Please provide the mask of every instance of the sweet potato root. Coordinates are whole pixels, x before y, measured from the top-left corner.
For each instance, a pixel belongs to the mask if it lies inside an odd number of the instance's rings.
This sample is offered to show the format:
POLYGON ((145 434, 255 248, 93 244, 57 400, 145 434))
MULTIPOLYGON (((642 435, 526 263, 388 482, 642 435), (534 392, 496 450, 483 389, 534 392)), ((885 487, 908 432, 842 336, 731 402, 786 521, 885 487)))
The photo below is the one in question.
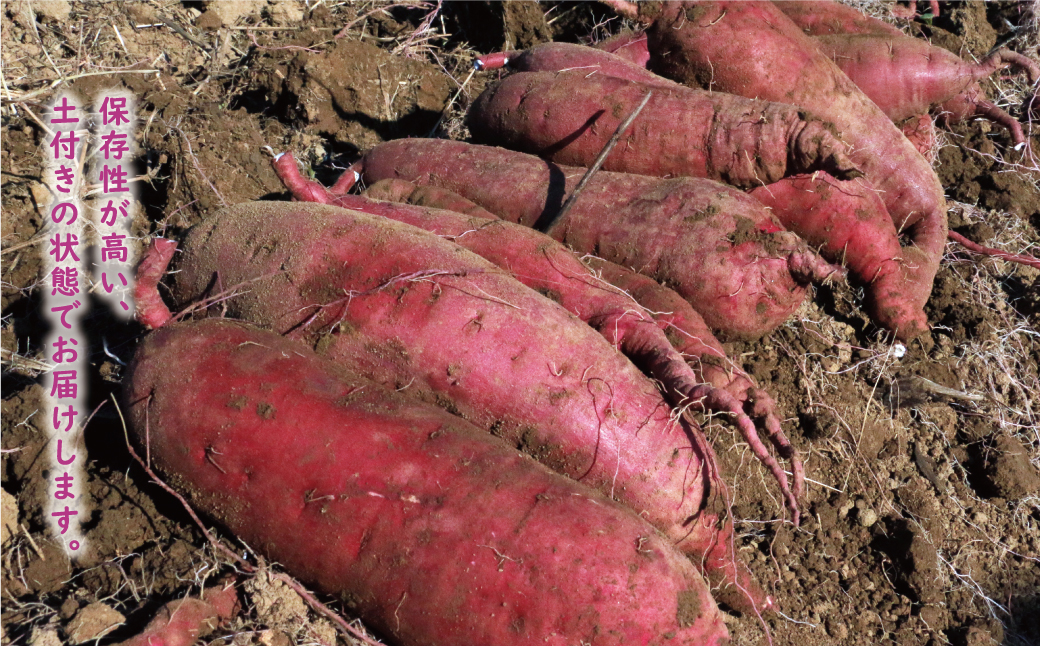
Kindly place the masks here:
MULTIPOLYGON (((784 229, 756 200, 730 187, 707 180, 690 178, 665 179, 601 171, 594 176, 565 217, 554 222, 546 233, 580 253, 591 253, 649 276, 676 290, 693 305, 713 330, 730 338, 754 338, 766 334, 788 318, 805 298, 805 285, 831 277, 838 269, 822 261, 803 241, 784 229)), ((371 149, 355 167, 368 183, 392 177, 445 188, 473 201, 505 220, 536 227, 555 216, 564 195, 570 193, 586 170, 558 166, 532 156, 496 148, 449 141, 413 139, 388 142, 371 149)))
MULTIPOLYGON (((194 228, 187 237, 173 291, 180 303, 197 301, 214 284, 249 284, 248 291, 222 303, 229 315, 258 323, 320 350, 324 355, 363 371, 379 382, 453 411, 525 450, 547 466, 619 500, 643 514, 688 553, 708 554, 721 549, 728 528, 718 528, 709 506, 720 502, 721 485, 706 466, 713 456, 698 427, 683 419, 675 419, 653 383, 591 328, 473 253, 414 227, 332 206, 265 202, 232 207, 194 228)), ((740 565, 730 557, 725 575, 748 578, 740 565)), ((762 594, 752 589, 752 596, 762 605, 762 594)))
MULTIPOLYGON (((652 91, 653 96, 606 160, 603 169, 657 176, 690 176, 717 180, 731 185, 748 188, 772 182, 792 174, 824 170, 838 177, 853 177, 861 175, 847 157, 845 148, 823 122, 805 119, 791 106, 660 84, 651 85, 602 74, 589 75, 581 70, 566 72, 524 72, 511 75, 482 94, 471 107, 466 119, 475 141, 535 154, 557 163, 576 165, 590 164, 625 117, 652 91), (661 134, 662 124, 667 124, 668 137, 661 134)), ((612 55, 585 48, 606 58, 612 55)))
POLYGON ((212 516, 249 545, 319 591, 342 598, 369 626, 400 645, 471 644, 719 645, 727 639, 727 630, 703 580, 690 563, 647 523, 600 494, 549 471, 492 437, 441 410, 405 399, 311 353, 294 342, 234 321, 209 320, 160 328, 143 340, 124 383, 124 399, 137 442, 148 442, 157 465, 197 508, 212 516))
MULTIPOLYGON (((374 200, 370 196, 413 199, 429 204, 433 190, 449 205, 464 206, 465 198, 436 187, 419 187, 405 180, 389 179, 375 183, 364 195, 328 196, 328 203, 410 224, 455 242, 509 272, 524 285, 547 296, 595 329, 650 377, 658 381, 673 407, 727 414, 777 480, 797 526, 799 514, 797 499, 802 485, 798 479, 792 492, 784 472, 762 443, 750 418, 742 410, 741 402, 729 391, 705 383, 702 371, 694 371, 682 354, 675 349, 653 315, 626 293, 593 273, 560 243, 537 231, 492 216, 473 218, 448 210, 374 200)), ((300 175, 291 154, 282 154, 273 162, 280 177, 298 199, 311 199, 320 189, 300 175)), ((723 350, 696 313, 690 312, 695 319, 686 323, 691 333, 707 333, 698 346, 691 337, 684 347, 695 352, 698 359, 708 353, 716 360, 707 367, 716 372, 726 358, 723 350)), ((794 473, 800 473, 800 464, 773 414, 766 429, 782 454, 792 459, 794 473)), ((470 211, 481 208, 470 202, 470 211)), ((618 266, 613 273, 625 272, 618 266)))

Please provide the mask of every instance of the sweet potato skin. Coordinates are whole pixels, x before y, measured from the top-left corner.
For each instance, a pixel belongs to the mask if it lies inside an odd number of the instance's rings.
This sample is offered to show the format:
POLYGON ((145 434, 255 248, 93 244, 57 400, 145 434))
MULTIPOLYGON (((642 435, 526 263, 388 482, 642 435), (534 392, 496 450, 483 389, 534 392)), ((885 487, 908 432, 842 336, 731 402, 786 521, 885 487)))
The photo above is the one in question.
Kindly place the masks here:
MULTIPOLYGON (((602 171, 593 177, 570 212, 545 233, 581 253, 590 253, 645 274, 676 290, 694 306, 713 330, 728 338, 757 338, 787 320, 805 298, 805 285, 826 276, 835 268, 821 265, 800 239, 785 231, 757 201, 738 191, 709 180, 690 178, 664 179, 602 171)), ((559 166, 534 157, 497 148, 439 140, 398 140, 383 144, 367 152, 358 168, 367 182, 396 178, 440 187, 458 193, 504 219, 536 228, 553 214, 586 170, 559 166)))
MULTIPOLYGON (((793 106, 661 84, 651 85, 604 74, 573 72, 523 72, 514 74, 482 93, 471 107, 466 120, 476 143, 501 146, 537 155, 563 165, 590 165, 619 125, 638 106, 649 91, 654 94, 605 161, 602 169, 664 177, 683 176, 706 178, 745 188, 772 182, 790 174, 823 170, 840 177, 860 175, 845 153, 845 148, 823 122, 803 119, 793 106), (661 136, 661 124, 668 124, 669 137, 661 136)), ((586 47, 587 55, 606 57, 613 55, 586 47)))
POLYGON ((298 347, 293 341, 237 323, 212 319, 160 329, 143 342, 129 371, 124 398, 137 441, 149 440, 156 463, 196 507, 216 518, 249 545, 323 593, 340 596, 372 627, 403 646, 457 643, 486 644, 719 644, 727 633, 706 586, 691 564, 645 523, 611 501, 540 466, 491 437, 443 411, 404 400, 298 347))

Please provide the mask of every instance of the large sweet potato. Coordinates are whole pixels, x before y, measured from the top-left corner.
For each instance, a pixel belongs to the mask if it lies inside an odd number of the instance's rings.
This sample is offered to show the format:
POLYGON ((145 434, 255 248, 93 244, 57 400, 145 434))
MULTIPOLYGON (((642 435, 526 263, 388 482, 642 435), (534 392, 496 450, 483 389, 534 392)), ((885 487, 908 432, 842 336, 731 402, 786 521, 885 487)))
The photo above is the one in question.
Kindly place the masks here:
MULTIPOLYGON (((822 261, 803 241, 783 229, 759 202, 730 187, 707 180, 686 177, 667 179, 601 171, 593 177, 565 217, 554 221, 546 233, 581 253, 590 253, 645 274, 676 290, 693 305, 713 330, 728 337, 759 337, 780 325, 804 302, 806 285, 829 276, 838 269, 822 261)), ((506 150, 451 141, 414 139, 388 142, 371 149, 356 167, 368 183, 395 177, 447 189, 470 199, 503 219, 538 228, 557 214, 564 195, 569 194, 586 170, 559 166, 534 157, 506 150)))
MULTIPOLYGON (((597 156, 622 121, 652 92, 651 98, 602 165, 604 169, 649 175, 703 177, 746 188, 773 182, 788 175, 823 170, 841 178, 861 175, 847 156, 846 149, 824 122, 806 118, 793 106, 674 86, 658 81, 651 84, 578 69, 564 72, 523 72, 512 75, 483 92, 470 108, 466 121, 476 142, 528 152, 562 164, 581 165, 597 156)), ((647 73, 618 58, 621 67, 647 73)), ((613 55, 586 48, 607 58, 613 55)))
MULTIPOLYGON (((255 322, 318 349, 323 355, 355 367, 379 382, 439 405, 506 439, 551 468, 602 492, 641 513, 688 553, 702 556, 732 582, 749 578, 720 541, 730 529, 718 526, 709 505, 717 503, 721 485, 704 465, 713 457, 698 427, 674 414, 653 383, 593 329, 487 261, 446 240, 407 225, 337 207, 318 204, 262 202, 232 207, 194 228, 187 237, 173 291, 179 302, 194 302, 216 286, 245 285, 242 293, 221 303, 229 315, 255 322)), ((761 604, 763 594, 751 591, 761 604)))
POLYGON ((155 463, 196 507, 215 518, 252 548, 323 593, 339 597, 373 628, 401 646, 456 644, 538 645, 717 645, 725 641, 728 634, 705 583, 690 563, 646 522, 596 492, 553 473, 471 425, 436 408, 410 401, 316 355, 294 342, 240 323, 213 319, 161 328, 143 340, 124 382, 124 399, 137 442, 148 443, 155 463))
MULTIPOLYGON (((405 203, 411 198, 428 205, 433 200, 479 212, 480 207, 451 192, 433 187, 419 187, 402 179, 385 179, 368 188, 365 195, 322 196, 322 185, 302 178, 291 154, 281 154, 274 161, 277 173, 297 199, 332 204, 410 224, 450 240, 506 270, 521 283, 548 297, 594 328, 647 374, 659 382, 667 399, 677 408, 685 407, 727 415, 777 479, 797 526, 799 514, 796 493, 789 488, 786 475, 758 437, 753 421, 742 410, 741 401, 728 390, 705 383, 704 369, 718 377, 729 375, 726 385, 731 389, 741 371, 719 369, 727 356, 697 314, 686 324, 692 336, 683 346, 694 356, 690 357, 675 349, 653 315, 625 292, 594 273, 563 245, 536 230, 499 219, 488 212, 473 218, 448 210, 405 203), (701 363, 700 358, 708 355, 716 361, 701 363), (693 359, 700 369, 695 371, 687 361, 693 359), (702 333, 695 344, 692 334, 702 333)), ((780 427, 775 415, 768 415, 770 432, 780 427)), ((794 472, 799 472, 797 457, 786 451, 795 463, 794 472)), ((778 444, 785 437, 771 432, 778 444)), ((785 450, 791 447, 784 442, 780 446, 785 450)), ((626 271, 616 265, 615 273, 626 271)))

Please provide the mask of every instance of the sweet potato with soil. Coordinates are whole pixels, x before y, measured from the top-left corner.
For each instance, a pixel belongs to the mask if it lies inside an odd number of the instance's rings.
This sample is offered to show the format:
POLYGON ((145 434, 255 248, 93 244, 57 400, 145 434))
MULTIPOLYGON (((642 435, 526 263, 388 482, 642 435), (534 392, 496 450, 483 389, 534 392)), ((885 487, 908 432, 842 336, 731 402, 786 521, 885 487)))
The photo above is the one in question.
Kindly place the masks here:
MULTIPOLYGON (((546 233, 580 253, 591 253, 649 276, 676 290, 693 305, 712 329, 731 338, 756 338, 772 330, 789 317, 804 301, 806 285, 832 277, 839 269, 822 261, 803 241, 784 229, 760 203, 737 190, 711 181, 687 177, 668 179, 601 171, 594 176, 566 216, 554 222, 546 233)), ((505 220, 536 228, 557 214, 564 195, 569 194, 586 170, 555 165, 535 157, 502 149, 451 141, 414 139, 387 142, 372 149, 353 167, 367 183, 396 178, 447 189, 471 200, 505 220)))
MULTIPOLYGON (((822 53, 832 60, 892 121, 898 124, 933 109, 949 124, 974 116, 982 116, 1007 128, 1016 144, 1026 141, 1021 124, 1009 114, 986 99, 978 81, 1008 66, 1026 72, 1034 85, 1040 75, 1040 65, 1023 55, 1006 49, 995 51, 978 63, 969 62, 944 49, 907 35, 888 23, 864 15, 850 7, 833 2, 817 1, 773 2, 775 6, 810 36, 822 53)), ((617 54, 635 65, 645 67, 651 64, 645 31, 620 35, 596 45, 598 49, 617 54)))
MULTIPOLYGON (((647 49, 645 32, 628 32, 597 44, 596 48, 622 57, 635 66, 645 68, 649 63, 649 53, 647 49)), ((927 114, 921 114, 901 120, 896 120, 900 129, 916 148, 931 164, 934 160, 934 150, 935 134, 933 122, 927 114)), ((547 56, 524 56, 525 52, 515 52, 509 59, 510 67, 528 71, 550 71, 562 69, 555 60, 546 60, 547 56)), ((596 66, 604 73, 637 80, 631 70, 620 68, 616 66, 607 67, 601 64, 596 66)), ((817 4, 801 1, 792 4, 811 6, 817 4)), ((577 58, 577 53, 569 55, 569 59, 577 58)), ((928 110, 926 105, 920 112, 928 110)))
MULTIPOLYGON (((918 275, 916 268, 922 255, 915 250, 901 251, 897 234, 883 203, 874 195, 871 187, 860 180, 838 181, 821 171, 813 180, 785 178, 750 192, 754 196, 766 196, 762 201, 775 210, 784 226, 823 250, 828 260, 848 260, 854 277, 867 288, 867 309, 875 323, 897 333, 900 338, 907 339, 928 326, 923 307, 930 293, 931 275, 918 275), (788 206, 776 197, 790 196, 793 200, 788 206), (810 193, 813 181, 822 190, 810 193)), ((577 68, 587 72, 590 68, 605 76, 614 76, 666 88, 676 85, 608 54, 581 46, 556 43, 536 46, 521 52, 511 52, 501 60, 511 68, 523 71, 555 71, 577 68)), ((928 135, 931 121, 925 118, 913 121, 911 133, 919 145, 929 145, 928 135)), ((582 157, 583 164, 591 163, 591 157, 582 157)))
POLYGON ((1040 77, 1040 66, 1023 55, 1004 49, 994 52, 978 63, 969 62, 944 49, 906 35, 842 35, 813 37, 821 52, 829 58, 893 121, 899 122, 934 108, 947 121, 956 122, 974 115, 983 116, 1007 128, 1016 144, 1026 142, 1021 124, 1010 115, 985 98, 978 82, 999 70, 1011 66, 1026 71, 1034 85, 1040 77))
MULTIPOLYGON (((210 587, 204 590, 200 598, 190 597, 169 602, 161 607, 142 632, 130 639, 120 643, 115 646, 191 646, 198 641, 200 637, 207 635, 224 622, 232 618, 239 608, 237 595, 234 586, 230 584, 210 587)), ((158 293, 153 287, 148 289, 158 299, 158 293)), ((147 303, 143 309, 146 313, 152 305, 147 303)), ((157 257, 157 262, 161 262, 161 257, 157 257)))
MULTIPOLYGON (((576 165, 591 163, 620 124, 640 104, 650 90, 654 94, 605 161, 603 169, 648 175, 703 177, 746 188, 776 181, 786 175, 823 170, 841 178, 861 175, 848 158, 844 146, 822 121, 803 118, 796 107, 681 87, 659 81, 652 84, 578 70, 566 72, 522 72, 511 75, 482 93, 468 111, 467 122, 475 141, 535 154, 557 163, 576 165), (665 123, 669 137, 661 136, 665 123)), ((621 60, 617 62, 634 70, 638 69, 621 60)))
MULTIPOLYGON (((652 21, 647 31, 651 70, 690 86, 708 85, 719 91, 796 104, 833 123, 843 141, 851 146, 850 156, 873 186, 880 191, 895 226, 915 246, 904 251, 907 261, 920 265, 919 279, 931 284, 944 250, 947 230, 943 190, 934 172, 892 122, 828 59, 816 48, 816 44, 770 2, 677 2, 629 4, 642 20, 652 21), (739 42, 756 42, 756 56, 734 55, 734 48, 739 42)), ((912 336, 926 329, 902 330, 904 336, 912 336)))
POLYGON ((786 178, 768 186, 755 189, 749 193, 771 209, 785 227, 799 235, 829 260, 841 263, 849 269, 850 277, 865 288, 865 309, 874 322, 894 332, 897 338, 906 339, 916 331, 927 328, 927 318, 923 310, 931 290, 931 282, 917 277, 917 266, 903 256, 913 257, 913 252, 900 247, 898 235, 877 192, 863 180, 838 181, 824 173, 786 178))
POLYGON ((598 493, 549 471, 463 420, 384 389, 280 336, 237 322, 211 319, 161 328, 144 339, 124 381, 124 400, 137 442, 149 443, 154 462, 197 508, 219 521, 248 545, 321 592, 340 598, 372 628, 400 645, 478 644, 717 645, 727 640, 727 630, 703 580, 690 563, 647 523, 598 493))
MULTIPOLYGON (((412 198, 429 205, 434 191, 448 205, 467 206, 465 198, 436 187, 420 187, 401 179, 382 180, 366 190, 366 195, 321 196, 324 187, 301 176, 291 154, 278 155, 273 163, 280 178, 298 199, 331 204, 409 224, 448 239, 508 271, 516 280, 553 300, 593 328, 649 376, 659 382, 667 399, 677 408, 691 407, 695 410, 716 412, 729 416, 759 458, 774 474, 798 525, 797 497, 801 492, 801 480, 797 477, 794 491, 790 490, 786 475, 758 437, 753 421, 743 412, 740 401, 729 392, 706 383, 703 378, 671 344, 655 317, 622 291, 595 275, 564 246, 538 231, 499 219, 469 201, 469 210, 487 214, 472 218, 453 211, 400 203, 412 198)), ((800 474, 801 466, 780 428, 778 419, 773 414, 767 427, 774 442, 785 455, 792 458, 794 473, 800 474)), ((707 338, 712 345, 697 346, 698 357, 707 352, 719 359, 726 359, 721 347, 709 332, 707 338)), ((702 332, 708 332, 701 318, 697 317, 702 332)))
POLYGON ((760 606, 766 602, 723 543, 730 526, 719 527, 708 506, 721 502, 722 486, 709 468, 713 455, 699 428, 685 419, 675 418, 653 383, 591 328, 473 253, 419 229, 378 217, 321 204, 262 202, 232 207, 190 230, 172 290, 179 303, 197 302, 213 285, 249 284, 246 291, 221 303, 229 315, 268 327, 371 376, 377 382, 441 406, 506 439, 551 468, 610 496, 641 513, 686 552, 704 556, 708 566, 749 590, 760 606))

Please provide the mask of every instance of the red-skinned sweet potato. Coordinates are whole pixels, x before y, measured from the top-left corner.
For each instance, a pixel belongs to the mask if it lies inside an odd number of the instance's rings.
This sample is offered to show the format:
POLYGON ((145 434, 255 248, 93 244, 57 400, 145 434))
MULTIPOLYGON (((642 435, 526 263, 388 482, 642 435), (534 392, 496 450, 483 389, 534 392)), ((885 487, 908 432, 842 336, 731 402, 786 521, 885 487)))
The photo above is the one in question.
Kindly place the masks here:
POLYGON ((920 277, 916 260, 921 256, 914 249, 901 249, 897 233, 878 193, 864 180, 839 181, 822 173, 790 177, 751 191, 751 195, 770 208, 786 227, 800 236, 829 260, 840 263, 849 269, 850 277, 865 288, 865 309, 875 323, 894 332, 897 338, 906 340, 927 327, 927 318, 923 310, 931 290, 930 276, 920 277))
MULTIPOLYGON (((812 180, 821 191, 811 192, 811 183, 800 176, 783 179, 750 192, 781 215, 783 225, 822 250, 829 260, 846 261, 853 270, 853 277, 867 287, 867 310, 875 322, 905 339, 928 327, 923 307, 930 293, 931 275, 917 275, 922 255, 916 250, 902 251, 889 214, 870 186, 860 180, 839 181, 822 172, 812 180), (792 197, 790 206, 777 199, 782 196, 792 197)), ((504 59, 509 67, 522 71, 557 71, 567 69, 594 69, 601 74, 642 82, 655 87, 671 88, 675 84, 595 49, 573 45, 556 43, 536 46, 521 52, 512 52, 504 59)), ((921 133, 922 121, 915 121, 912 133, 921 145, 927 144, 927 131, 921 133)), ((581 163, 591 163, 591 156, 582 156, 581 163)))
MULTIPOLYGON (((652 22, 647 31, 651 70, 690 86, 710 85, 716 90, 795 104, 812 111, 815 116, 831 121, 851 148, 850 155, 873 186, 879 190, 896 227, 917 248, 913 262, 921 262, 920 281, 932 282, 944 249, 947 231, 943 190, 933 170, 889 119, 836 67, 794 23, 769 2, 681 2, 647 3, 637 6, 641 19, 652 22), (751 40, 756 42, 756 56, 735 55, 734 45, 751 40)), ((912 336, 925 330, 901 329, 902 334, 912 336)))
POLYGON ((810 2, 799 0, 773 0, 773 4, 807 34, 813 36, 862 34, 896 36, 904 35, 896 26, 866 15, 852 7, 832 0, 817 0, 810 2))
MULTIPOLYGON (((230 315, 258 323, 320 350, 322 354, 363 371, 378 382, 449 409, 520 447, 547 466, 617 499, 643 515, 688 553, 708 555, 727 550, 728 526, 719 528, 708 505, 721 502, 722 485, 705 465, 712 460, 711 450, 697 426, 674 415, 652 382, 587 325, 471 252, 414 227, 329 205, 261 202, 233 207, 195 227, 187 237, 172 292, 181 303, 198 301, 213 285, 248 285, 247 291, 221 303, 230 315)), ((729 568, 720 573, 748 590, 759 605, 768 605, 734 558, 719 559, 729 568)))
POLYGON ((595 48, 614 54, 626 60, 639 67, 645 68, 649 61, 649 53, 645 45, 646 37, 644 31, 631 31, 622 33, 595 44, 595 48))
POLYGON ((1020 122, 986 99, 978 82, 1005 67, 1012 66, 1027 72, 1033 84, 1040 78, 1040 66, 1023 55, 1004 49, 994 52, 978 63, 971 63, 944 49, 907 35, 843 35, 818 36, 813 39, 822 53, 832 60, 891 120, 899 122, 934 108, 948 121, 955 122, 974 115, 984 116, 1008 129, 1015 144, 1026 141, 1020 122))
MULTIPOLYGON (((676 290, 692 304, 714 331, 730 338, 755 338, 767 333, 787 319, 805 299, 805 285, 832 276, 838 269, 824 262, 796 236, 784 230, 760 203, 735 189, 707 180, 686 177, 667 179, 601 171, 594 176, 565 217, 552 223, 546 233, 580 253, 590 253, 643 273, 676 290)), ((369 150, 355 168, 369 184, 392 177, 437 186, 457 193, 506 220, 537 228, 556 215, 564 195, 570 193, 586 169, 563 167, 523 153, 451 141, 414 139, 387 142, 369 150)))
POLYGON ((280 336, 236 322, 212 319, 160 328, 143 340, 124 382, 124 401, 137 442, 149 443, 154 462, 197 508, 215 518, 247 544, 321 592, 342 598, 368 625, 401 646, 446 644, 559 645, 716 645, 726 641, 726 629, 703 580, 690 563, 648 524, 603 496, 551 472, 460 419, 384 389, 280 336))
MULTIPOLYGON (((439 207, 440 201, 452 206, 469 206, 468 211, 484 211, 479 206, 451 192, 396 179, 381 180, 367 190, 365 195, 320 196, 323 187, 302 177, 291 154, 285 153, 275 158, 275 168, 283 182, 298 199, 332 204, 409 224, 448 239, 508 271, 516 280, 553 300, 595 329, 650 377, 658 381, 673 407, 715 412, 729 416, 755 452, 777 479, 797 526, 799 514, 797 500, 802 484, 799 478, 792 492, 784 472, 762 443, 750 418, 742 410, 741 402, 727 390, 705 383, 702 370, 695 372, 681 353, 673 347, 655 317, 625 292, 597 276, 564 246, 538 231, 499 219, 490 213, 471 218, 452 211, 404 203, 410 198, 439 207)), ((718 365, 727 357, 697 314, 691 312, 697 320, 686 322, 690 331, 707 333, 706 340, 695 347, 692 338, 683 346, 702 356, 707 352, 717 360, 707 367, 718 372, 718 365)), ((793 461, 793 470, 797 475, 802 468, 780 428, 778 419, 770 412, 767 429, 780 450, 793 461)))
MULTIPOLYGON (((611 76, 576 70, 567 72, 522 72, 509 76, 480 95, 468 111, 467 122, 475 141, 535 154, 560 164, 581 165, 597 156, 622 121, 635 110, 650 90, 654 94, 605 160, 603 169, 648 175, 702 177, 745 188, 770 183, 788 175, 824 169, 836 177, 855 177, 861 174, 848 159, 844 147, 822 121, 806 119, 792 106, 679 87, 656 80, 653 85, 611 76), (661 126, 667 124, 668 137, 661 136, 661 126)), ((624 61, 617 60, 622 66, 638 70, 624 61)))
MULTIPOLYGON (((1018 53, 1005 49, 996 50, 979 63, 970 63, 948 51, 902 33, 898 28, 862 14, 848 6, 822 0, 811 2, 803 0, 788 2, 776 1, 772 3, 810 36, 822 53, 832 60, 893 122, 900 124, 932 109, 948 124, 974 116, 982 116, 1007 128, 1016 144, 1024 143, 1025 139, 1021 124, 1009 114, 986 99, 978 81, 1001 69, 1010 66, 1026 72, 1034 85, 1040 75, 1037 63, 1018 53)), ((646 32, 620 34, 595 46, 599 49, 616 54, 635 65, 643 67, 650 65, 646 32)), ((563 69, 558 67, 528 65, 517 69, 563 69)), ((511 64, 520 58, 519 52, 510 57, 511 64)), ((618 77, 631 78, 630 74, 619 74, 612 70, 618 77)), ((931 149, 916 145, 923 154, 931 149)))
MULTIPOLYGON (((142 632, 115 646, 192 646, 200 637, 208 634, 221 623, 233 617, 238 608, 238 600, 235 588, 230 584, 211 587, 204 590, 200 598, 190 597, 169 602, 161 607, 142 632)), ((162 254, 152 257, 158 262, 162 263, 162 254)), ((158 297, 158 293, 153 287, 148 290, 158 297)), ((147 311, 152 305, 146 304, 143 311, 147 311)))

